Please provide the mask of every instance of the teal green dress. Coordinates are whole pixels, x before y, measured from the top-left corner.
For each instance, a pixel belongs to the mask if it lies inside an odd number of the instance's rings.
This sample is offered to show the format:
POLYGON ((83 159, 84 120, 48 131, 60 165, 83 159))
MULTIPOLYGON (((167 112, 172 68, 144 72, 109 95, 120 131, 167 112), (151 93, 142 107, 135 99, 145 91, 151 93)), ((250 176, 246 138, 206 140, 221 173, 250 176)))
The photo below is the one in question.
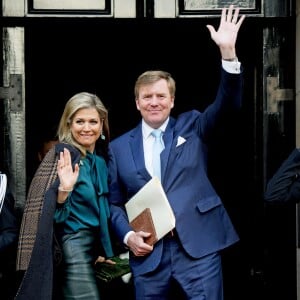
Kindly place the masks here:
POLYGON ((105 160, 98 155, 87 152, 87 156, 80 161, 80 167, 78 179, 73 190, 69 195, 65 203, 57 206, 54 217, 56 229, 62 246, 64 259, 63 293, 65 299, 78 299, 95 300, 100 298, 93 267, 92 267, 98 255, 109 257, 113 257, 113 252, 110 239, 108 227, 109 209, 107 197, 108 191, 107 177, 108 175, 107 166, 105 160))

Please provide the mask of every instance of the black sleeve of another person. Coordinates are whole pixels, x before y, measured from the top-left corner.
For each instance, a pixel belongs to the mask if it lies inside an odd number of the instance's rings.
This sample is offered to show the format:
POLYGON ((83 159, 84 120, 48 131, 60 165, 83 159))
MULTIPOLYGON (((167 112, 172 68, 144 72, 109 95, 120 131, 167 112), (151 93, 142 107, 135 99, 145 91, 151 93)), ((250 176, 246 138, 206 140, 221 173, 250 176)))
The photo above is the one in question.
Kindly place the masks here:
POLYGON ((280 203, 293 202, 298 203, 300 200, 300 149, 294 149, 286 160, 282 164, 269 181, 267 185, 266 190, 264 196, 264 201, 272 203, 280 203))
POLYGON ((13 299, 17 289, 18 284, 15 263, 19 229, 17 220, 14 211, 14 199, 11 193, 7 191, 4 201, 2 209, 0 215, 0 288, 1 294, 0 298, 4 300, 8 300, 13 299))
POLYGON ((16 217, 14 213, 14 200, 12 194, 8 191, 6 194, 2 209, 0 215, 0 255, 1 255, 10 250, 15 248, 17 243, 18 235, 18 227, 16 217))

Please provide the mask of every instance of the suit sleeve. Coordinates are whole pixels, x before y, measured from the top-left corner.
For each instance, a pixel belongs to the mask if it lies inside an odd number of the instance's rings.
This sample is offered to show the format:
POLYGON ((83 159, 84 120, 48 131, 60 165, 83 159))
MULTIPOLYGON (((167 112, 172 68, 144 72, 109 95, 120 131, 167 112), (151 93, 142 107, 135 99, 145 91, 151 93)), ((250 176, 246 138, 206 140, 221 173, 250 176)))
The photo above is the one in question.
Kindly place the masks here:
POLYGON ((289 202, 300 202, 300 149, 294 149, 287 159, 286 159, 268 182, 264 196, 264 200, 268 202, 280 203, 289 202))
POLYGON ((206 142, 213 137, 214 130, 229 120, 230 116, 240 110, 242 104, 243 86, 243 71, 241 67, 241 73, 237 74, 233 74, 226 72, 222 67, 221 74, 221 78, 216 96, 215 101, 208 106, 205 110, 201 119, 200 128, 200 133, 206 142))
POLYGON ((111 146, 109 148, 109 159, 108 166, 109 174, 108 178, 109 182, 109 200, 112 225, 112 228, 120 241, 124 241, 124 236, 133 229, 129 225, 128 218, 125 209, 125 203, 128 199, 124 197, 124 191, 122 190, 122 186, 118 177, 117 165, 116 161, 115 154, 111 146))
POLYGON ((17 242, 18 234, 18 229, 16 217, 14 213, 14 205, 13 207, 14 202, 13 195, 8 192, 7 191, 3 205, 3 206, 0 217, 0 253, 2 253, 11 247, 12 247, 16 246, 17 242))

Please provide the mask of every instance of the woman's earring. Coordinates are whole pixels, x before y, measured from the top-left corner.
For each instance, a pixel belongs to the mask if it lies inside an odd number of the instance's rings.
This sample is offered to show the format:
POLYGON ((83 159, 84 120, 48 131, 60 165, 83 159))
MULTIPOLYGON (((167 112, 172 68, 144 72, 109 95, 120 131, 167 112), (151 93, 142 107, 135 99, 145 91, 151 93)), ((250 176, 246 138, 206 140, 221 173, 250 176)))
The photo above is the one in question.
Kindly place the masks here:
MULTIPOLYGON (((105 138, 105 135, 103 134, 103 131, 101 130, 101 135, 100 135, 101 140, 103 140, 104 141, 106 138, 105 138)), ((103 127, 103 124, 104 124, 104 118, 101 119, 102 122, 102 127, 103 127)), ((103 128, 102 128, 103 129, 103 128)))

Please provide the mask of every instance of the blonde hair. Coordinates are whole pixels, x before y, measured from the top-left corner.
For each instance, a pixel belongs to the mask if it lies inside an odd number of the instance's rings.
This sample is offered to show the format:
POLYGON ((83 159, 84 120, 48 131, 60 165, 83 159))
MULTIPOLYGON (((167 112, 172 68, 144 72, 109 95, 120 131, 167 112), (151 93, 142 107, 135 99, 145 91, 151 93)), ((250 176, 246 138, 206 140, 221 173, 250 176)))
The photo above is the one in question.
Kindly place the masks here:
POLYGON ((176 88, 176 84, 170 73, 160 70, 151 70, 143 73, 137 78, 134 89, 135 99, 137 100, 139 96, 139 93, 140 87, 145 85, 152 84, 162 79, 166 80, 169 90, 171 97, 175 97, 176 88))
POLYGON ((61 118, 59 123, 58 130, 57 134, 60 142, 70 144, 74 146, 79 149, 83 156, 87 155, 86 154, 86 149, 81 145, 77 143, 73 136, 71 132, 70 126, 72 122, 74 116, 78 110, 82 109, 91 108, 95 108, 99 114, 100 119, 103 120, 103 126, 101 136, 106 138, 101 140, 104 144, 105 150, 107 150, 108 145, 110 137, 108 118, 108 112, 101 100, 94 94, 86 92, 80 92, 71 97, 66 104, 61 118))

